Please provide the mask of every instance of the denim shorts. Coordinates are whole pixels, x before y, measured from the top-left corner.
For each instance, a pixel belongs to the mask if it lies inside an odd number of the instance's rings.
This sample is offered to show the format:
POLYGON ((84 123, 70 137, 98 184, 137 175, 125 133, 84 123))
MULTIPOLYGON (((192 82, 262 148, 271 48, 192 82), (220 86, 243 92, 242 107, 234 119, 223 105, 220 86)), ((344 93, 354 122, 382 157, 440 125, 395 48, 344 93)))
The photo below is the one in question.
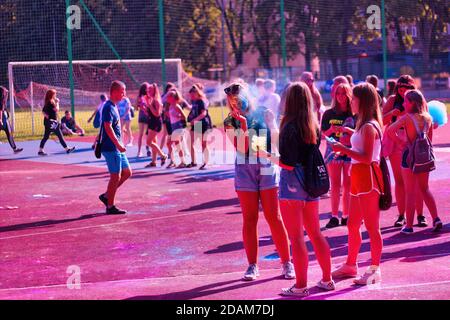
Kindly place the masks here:
POLYGON ((109 172, 110 173, 117 174, 121 172, 121 171, 130 167, 127 157, 125 153, 121 153, 117 151, 111 151, 107 152, 102 152, 103 155, 106 161, 109 172))
MULTIPOLYGON (((282 168, 280 176, 279 197, 280 200, 291 200, 311 202, 315 201, 319 201, 319 198, 314 198, 309 195, 304 189, 303 185, 299 180, 294 170, 290 171, 282 168)), ((296 169, 303 181, 304 173, 303 168, 298 165, 296 169)))
POLYGON ((244 191, 255 192, 273 189, 278 187, 279 183, 279 169, 272 164, 235 164, 235 191, 244 191))

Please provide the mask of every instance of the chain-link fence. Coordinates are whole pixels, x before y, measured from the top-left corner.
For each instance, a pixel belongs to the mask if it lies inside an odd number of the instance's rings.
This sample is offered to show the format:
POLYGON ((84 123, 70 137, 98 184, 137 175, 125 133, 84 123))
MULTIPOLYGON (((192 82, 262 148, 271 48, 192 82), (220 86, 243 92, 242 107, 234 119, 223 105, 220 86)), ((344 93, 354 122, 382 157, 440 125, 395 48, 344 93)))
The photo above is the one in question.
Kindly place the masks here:
POLYGON ((380 88, 384 87, 385 80, 394 79, 403 74, 413 74, 427 99, 449 99, 450 53, 450 0, 346 0, 338 1, 316 0, 59 0, 2 0, 0 4, 0 84, 10 88, 11 99, 7 105, 13 116, 16 136, 41 135, 43 96, 48 88, 56 88, 61 97, 61 110, 73 109, 78 122, 84 122, 98 103, 99 95, 107 91, 112 79, 118 79, 126 82, 129 97, 134 101, 140 82, 157 82, 161 87, 169 80, 185 91, 194 83, 202 83, 209 98, 215 124, 220 125, 224 111, 216 107, 221 105, 223 83, 237 76, 252 84, 258 78, 271 78, 277 82, 277 90, 281 91, 287 82, 298 80, 303 71, 311 71, 326 104, 329 100, 330 81, 337 75, 351 75, 355 82, 364 81, 367 75, 374 74, 380 78, 380 88))

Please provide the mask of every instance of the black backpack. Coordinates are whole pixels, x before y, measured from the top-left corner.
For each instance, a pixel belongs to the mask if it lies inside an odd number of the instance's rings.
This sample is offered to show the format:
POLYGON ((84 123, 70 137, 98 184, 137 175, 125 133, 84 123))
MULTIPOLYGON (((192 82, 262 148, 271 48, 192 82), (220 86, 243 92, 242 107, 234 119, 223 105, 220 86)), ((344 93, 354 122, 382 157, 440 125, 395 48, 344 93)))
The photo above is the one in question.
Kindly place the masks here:
MULTIPOLYGON (((385 157, 380 155, 380 163, 379 165, 382 172, 384 190, 381 190, 381 186, 379 181, 377 175, 375 174, 376 181, 381 193, 379 200, 379 206, 380 210, 385 211, 391 208, 392 204, 392 199, 391 182, 389 169, 385 157)), ((382 143, 382 134, 380 129, 373 123, 369 122, 371 124, 372 124, 377 131, 379 135, 380 139, 380 143, 382 143)), ((372 163, 372 170, 374 170, 372 163)))
POLYGON ((302 179, 299 172, 295 170, 297 177, 302 184, 306 192, 313 198, 317 198, 325 194, 329 191, 330 187, 330 183, 328 171, 322 155, 319 149, 319 145, 314 145, 309 155, 303 168, 304 170, 304 178, 302 179))

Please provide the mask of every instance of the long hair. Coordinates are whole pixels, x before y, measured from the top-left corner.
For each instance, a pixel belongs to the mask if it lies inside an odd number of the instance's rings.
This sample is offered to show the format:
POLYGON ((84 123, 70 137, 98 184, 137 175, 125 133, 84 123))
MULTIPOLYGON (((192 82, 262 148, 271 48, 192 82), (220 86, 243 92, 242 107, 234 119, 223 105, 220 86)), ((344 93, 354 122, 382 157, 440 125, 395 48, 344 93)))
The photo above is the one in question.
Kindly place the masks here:
POLYGON ((173 88, 174 89, 170 89, 167 93, 168 96, 172 96, 175 100, 178 105, 182 100, 182 97, 180 93, 177 89, 173 88))
POLYGON ((5 87, 1 86, 0 87, 0 109, 2 109, 6 106, 8 94, 8 90, 5 87))
POLYGON ((406 92, 405 97, 406 98, 414 105, 414 110, 413 108, 414 113, 417 113, 422 115, 426 113, 428 113, 428 107, 426 101, 426 100, 423 95, 419 90, 410 90, 406 92))
POLYGON ((396 85, 394 91, 395 96, 395 100, 394 104, 399 104, 403 105, 404 99, 398 92, 400 88, 405 87, 411 90, 412 90, 416 89, 416 86, 414 78, 413 78, 409 75, 404 75, 400 76, 396 83, 396 85))
POLYGON ((150 85, 148 82, 143 82, 145 83, 142 83, 139 90, 138 99, 146 95, 147 95, 147 90, 150 85))
POLYGON ((345 112, 352 114, 351 106, 352 94, 352 89, 350 85, 349 84, 341 83, 336 88, 334 96, 332 100, 331 107, 334 111, 337 111, 338 102, 336 98, 336 93, 341 89, 345 91, 345 94, 347 98, 347 104, 345 107, 345 112))
POLYGON ((150 83, 150 87, 154 88, 153 89, 153 98, 159 100, 157 101, 161 101, 161 95, 157 84, 156 83, 152 83, 151 85, 150 83))
POLYGON ((196 92, 201 100, 206 101, 207 99, 205 94, 203 90, 204 89, 203 85, 197 83, 193 85, 189 91, 189 93, 194 92, 196 92))
POLYGON ((294 82, 287 89, 284 110, 284 116, 281 125, 281 130, 283 130, 284 126, 289 123, 294 123, 298 129, 301 139, 307 144, 316 144, 318 137, 318 129, 319 127, 316 114, 314 110, 312 96, 310 90, 306 84, 301 82, 294 82))
POLYGON ((47 91, 45 97, 44 105, 51 104, 55 104, 54 99, 56 95, 57 91, 53 89, 51 89, 47 91))
POLYGON ((164 94, 162 95, 166 95, 171 89, 175 89, 176 88, 175 84, 171 82, 167 82, 166 86, 164 90, 164 94))
POLYGON ((358 117, 356 127, 357 132, 365 123, 373 120, 377 121, 381 127, 383 126, 382 117, 380 106, 380 98, 375 88, 372 84, 366 83, 362 83, 357 85, 353 89, 353 96, 359 99, 359 104, 358 117))

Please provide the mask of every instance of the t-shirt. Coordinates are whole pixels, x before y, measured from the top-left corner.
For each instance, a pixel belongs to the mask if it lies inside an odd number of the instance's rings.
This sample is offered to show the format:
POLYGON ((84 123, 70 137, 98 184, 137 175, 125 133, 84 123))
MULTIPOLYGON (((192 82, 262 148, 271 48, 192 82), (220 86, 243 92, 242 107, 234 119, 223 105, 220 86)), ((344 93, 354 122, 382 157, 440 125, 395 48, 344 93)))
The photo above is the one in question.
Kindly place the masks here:
POLYGON ((275 93, 270 93, 272 94, 267 94, 260 97, 257 101, 257 107, 265 107, 271 110, 276 117, 279 113, 279 107, 281 100, 280 96, 279 95, 275 93))
MULTIPOLYGON (((50 121, 51 120, 57 120, 58 116, 57 112, 56 111, 56 107, 51 103, 49 103, 45 105, 43 109, 43 112, 48 115, 50 121)), ((44 120, 44 124, 45 123, 49 122, 46 117, 44 120)))
MULTIPOLYGON (((322 122, 321 129, 324 132, 330 129, 332 125, 346 127, 354 129, 356 126, 356 117, 352 115, 352 114, 348 112, 340 113, 337 112, 333 109, 328 109, 324 114, 322 118, 322 122)), ((338 133, 332 133, 331 137, 338 141, 348 134, 338 133)), ((349 141, 344 144, 349 145, 349 141)))
MULTIPOLYGON (((282 128, 280 132, 279 143, 280 160, 282 164, 292 167, 294 167, 297 165, 305 165, 307 160, 307 156, 312 152, 314 145, 305 143, 300 135, 299 131, 297 127, 293 122, 289 122, 282 128)), ((320 143, 320 136, 318 131, 318 141, 317 145, 321 144, 320 143)))
POLYGON ((130 120, 131 118, 131 103, 129 99, 130 98, 124 98, 118 103, 117 107, 119 112, 120 118, 127 120, 130 120))
MULTIPOLYGON (((246 154, 245 153, 245 159, 249 159, 251 150, 256 151, 256 143, 259 147, 259 149, 264 149, 270 153, 271 151, 271 132, 268 125, 265 121, 265 112, 267 112, 267 108, 261 107, 248 113, 244 116, 247 121, 247 128, 249 131, 249 142, 250 144, 249 149, 246 154)), ((236 119, 229 115, 224 121, 225 128, 229 128, 240 129, 242 124, 236 119)), ((238 152, 236 157, 243 157, 243 155, 238 152)), ((258 158, 258 163, 260 162, 258 158)))
POLYGON ((196 100, 192 101, 192 108, 190 112, 188 117, 188 121, 190 122, 199 116, 202 112, 206 110, 206 116, 201 120, 203 128, 204 127, 210 128, 210 118, 208 112, 207 107, 205 103, 202 99, 198 99, 200 100, 196 100))
MULTIPOLYGON (((111 123, 113 131, 120 142, 121 142, 120 116, 117 107, 112 101, 108 100, 105 104, 102 109, 102 124, 104 127, 104 123, 107 122, 111 123)), ((102 138, 102 152, 117 151, 117 148, 107 134, 105 129, 103 127, 102 138)))
POLYGON ((63 124, 69 129, 73 131, 75 131, 76 130, 75 125, 75 120, 72 118, 67 119, 67 117, 63 117, 61 120, 61 124, 63 124))

